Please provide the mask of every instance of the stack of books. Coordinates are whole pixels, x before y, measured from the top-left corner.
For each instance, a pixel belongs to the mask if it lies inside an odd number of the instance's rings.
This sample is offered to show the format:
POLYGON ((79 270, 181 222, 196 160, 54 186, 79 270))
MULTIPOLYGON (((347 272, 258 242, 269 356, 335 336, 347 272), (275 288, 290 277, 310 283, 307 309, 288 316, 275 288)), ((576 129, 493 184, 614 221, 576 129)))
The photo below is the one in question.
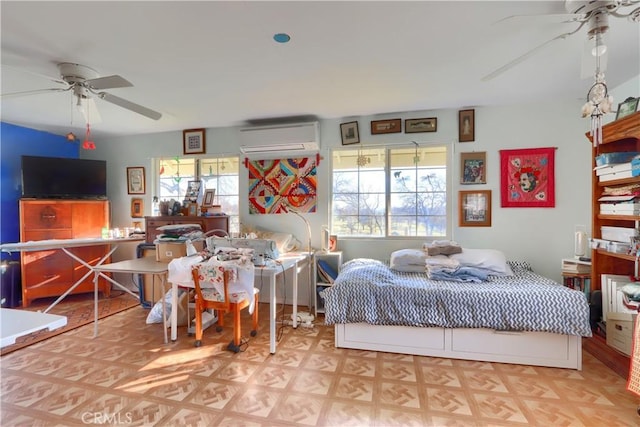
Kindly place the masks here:
POLYGON ((591 274, 591 263, 587 261, 582 261, 578 259, 562 259, 562 273, 579 274, 591 274))

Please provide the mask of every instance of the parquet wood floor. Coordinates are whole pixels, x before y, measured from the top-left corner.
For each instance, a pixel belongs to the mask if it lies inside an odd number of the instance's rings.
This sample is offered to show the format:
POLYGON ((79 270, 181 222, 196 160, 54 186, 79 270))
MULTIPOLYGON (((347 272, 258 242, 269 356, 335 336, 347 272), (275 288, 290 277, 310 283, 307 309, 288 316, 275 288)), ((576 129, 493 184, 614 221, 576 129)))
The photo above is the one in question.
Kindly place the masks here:
MULTIPOLYGON (((164 345, 161 324, 145 325, 147 310, 136 307, 101 320, 98 338, 92 339, 92 325, 88 325, 0 357, 0 426, 75 426, 102 425, 144 426, 539 426, 639 426, 640 418, 636 412, 638 398, 626 391, 626 381, 585 351, 582 371, 425 357, 334 348, 333 327, 322 326, 320 318, 313 329, 283 328, 276 355, 269 355, 267 318, 262 316, 258 337, 249 339, 244 352, 235 354, 223 349, 232 337, 230 329, 218 334, 213 328, 206 330, 202 347, 196 348, 183 327, 177 342, 164 345)), ((246 316, 244 330, 248 336, 250 318, 246 316)), ((269 306, 263 305, 261 312, 266 314, 269 306)))

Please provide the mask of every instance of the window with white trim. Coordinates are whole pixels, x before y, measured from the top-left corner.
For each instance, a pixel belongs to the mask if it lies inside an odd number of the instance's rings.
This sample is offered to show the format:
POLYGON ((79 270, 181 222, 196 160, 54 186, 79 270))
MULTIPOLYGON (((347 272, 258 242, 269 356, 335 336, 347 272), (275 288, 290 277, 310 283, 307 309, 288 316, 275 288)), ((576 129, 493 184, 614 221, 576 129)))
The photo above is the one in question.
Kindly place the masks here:
POLYGON ((199 158, 176 158, 168 159, 158 159, 157 170, 159 171, 158 196, 160 200, 168 200, 172 199, 182 202, 185 196, 189 181, 202 180, 201 196, 206 189, 215 189, 214 204, 222 206, 222 211, 229 216, 229 232, 238 233, 240 228, 239 213, 239 157, 199 158))
POLYGON ((447 202, 448 181, 447 183, 448 149, 447 145, 420 145, 403 147, 371 147, 358 149, 336 150, 332 151, 332 163, 331 226, 332 234, 345 237, 385 237, 389 236, 446 238, 449 228, 447 202))

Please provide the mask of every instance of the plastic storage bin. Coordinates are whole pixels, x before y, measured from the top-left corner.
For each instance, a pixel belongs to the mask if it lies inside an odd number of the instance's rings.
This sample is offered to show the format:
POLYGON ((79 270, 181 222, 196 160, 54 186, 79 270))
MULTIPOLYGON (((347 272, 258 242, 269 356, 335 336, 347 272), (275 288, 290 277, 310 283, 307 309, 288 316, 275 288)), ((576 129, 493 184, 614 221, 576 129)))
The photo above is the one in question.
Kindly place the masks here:
POLYGON ((607 153, 596 156, 595 160, 596 162, 596 166, 600 166, 612 164, 626 163, 631 162, 634 157, 640 154, 639 152, 614 152, 612 153, 607 153))
POLYGON ((637 230, 633 228, 621 227, 605 226, 601 226, 601 235, 602 239, 612 241, 622 242, 631 244, 631 238, 638 235, 637 230))

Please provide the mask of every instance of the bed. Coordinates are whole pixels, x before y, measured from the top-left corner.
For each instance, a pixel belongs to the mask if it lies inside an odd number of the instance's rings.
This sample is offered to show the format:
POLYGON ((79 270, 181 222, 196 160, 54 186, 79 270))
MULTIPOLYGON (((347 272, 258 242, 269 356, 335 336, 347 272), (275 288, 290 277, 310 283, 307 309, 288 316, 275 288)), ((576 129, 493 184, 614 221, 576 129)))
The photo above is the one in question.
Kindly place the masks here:
POLYGON ((337 347, 450 358, 578 369, 582 367, 581 337, 590 337, 589 307, 584 293, 563 286, 552 280, 536 274, 526 262, 507 262, 508 275, 490 275, 483 281, 468 282, 428 279, 425 273, 395 271, 383 262, 369 259, 355 259, 344 264, 333 286, 322 292, 325 302, 325 324, 335 325, 335 343, 337 347))

